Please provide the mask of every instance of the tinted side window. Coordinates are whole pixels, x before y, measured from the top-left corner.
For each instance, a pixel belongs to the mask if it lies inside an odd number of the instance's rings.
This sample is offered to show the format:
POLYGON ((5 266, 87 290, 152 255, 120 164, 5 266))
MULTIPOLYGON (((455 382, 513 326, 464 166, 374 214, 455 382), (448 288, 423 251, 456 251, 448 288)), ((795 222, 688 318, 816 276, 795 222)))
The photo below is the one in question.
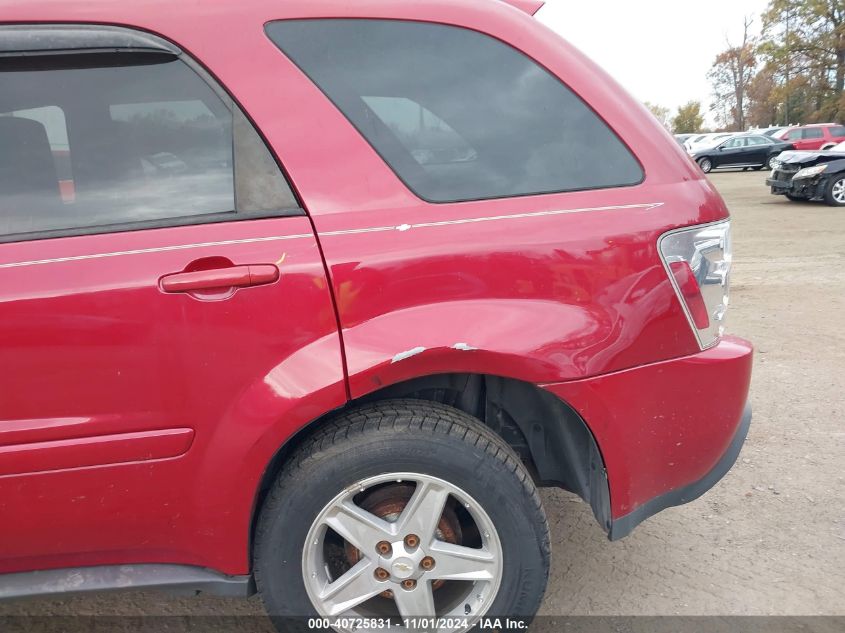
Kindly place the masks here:
POLYGON ((810 139, 823 138, 824 134, 822 128, 805 128, 803 131, 803 138, 810 139))
POLYGON ((625 145, 581 99, 541 66, 508 45, 474 31, 437 24, 383 20, 349 20, 328 19, 273 22, 266 27, 269 37, 313 80, 355 126, 396 173, 421 198, 434 202, 460 201, 631 185, 643 180, 642 168, 625 145))
POLYGON ((230 216, 273 208, 296 208, 296 201, 261 141, 239 152, 234 133, 243 115, 184 62, 173 55, 154 53, 110 53, 75 55, 51 55, 35 58, 5 58, 0 61, 0 237, 38 232, 87 229, 147 222, 163 222, 222 215, 230 216), (272 205, 263 200, 245 202, 236 185, 237 163, 251 152, 263 153, 263 162, 272 164, 274 185, 269 187, 272 205))
POLYGON ((834 126, 829 129, 831 136, 836 137, 845 137, 845 126, 834 126))

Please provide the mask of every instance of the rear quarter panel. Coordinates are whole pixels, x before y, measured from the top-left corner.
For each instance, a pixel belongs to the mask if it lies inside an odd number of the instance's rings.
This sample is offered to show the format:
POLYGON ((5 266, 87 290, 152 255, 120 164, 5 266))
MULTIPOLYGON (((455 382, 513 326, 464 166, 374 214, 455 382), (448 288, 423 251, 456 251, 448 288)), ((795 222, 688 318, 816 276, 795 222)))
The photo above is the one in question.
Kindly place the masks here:
POLYGON ((360 397, 380 387, 420 375, 454 371, 489 373, 535 382, 555 382, 604 373, 697 351, 696 343, 658 257, 656 242, 662 232, 681 226, 718 220, 728 215, 722 200, 670 135, 648 113, 601 70, 534 19, 505 5, 462 1, 419 3, 397 6, 384 2, 361 2, 350 8, 333 3, 315 3, 306 9, 284 8, 279 17, 361 17, 414 19, 446 23, 473 29, 509 43, 548 68, 592 106, 633 150, 645 169, 645 181, 638 186, 474 202, 429 204, 412 194, 344 117, 287 58, 279 61, 298 96, 288 107, 296 120, 319 122, 319 135, 307 126, 285 130, 286 161, 317 227, 336 297, 352 397, 360 397))

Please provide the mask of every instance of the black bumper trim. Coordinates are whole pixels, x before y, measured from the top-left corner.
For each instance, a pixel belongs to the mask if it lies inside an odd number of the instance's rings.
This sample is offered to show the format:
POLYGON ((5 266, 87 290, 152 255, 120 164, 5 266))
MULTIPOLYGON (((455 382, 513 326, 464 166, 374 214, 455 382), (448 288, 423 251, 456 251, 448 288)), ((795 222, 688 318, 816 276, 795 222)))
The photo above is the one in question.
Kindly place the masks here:
POLYGON ((736 461, 747 436, 752 418, 752 412, 750 404, 746 404, 740 423, 730 444, 725 452, 716 464, 704 477, 697 481, 654 498, 623 517, 613 520, 608 536, 611 541, 616 541, 627 536, 641 523, 650 517, 667 508, 684 504, 695 500, 714 486, 732 467, 736 461))

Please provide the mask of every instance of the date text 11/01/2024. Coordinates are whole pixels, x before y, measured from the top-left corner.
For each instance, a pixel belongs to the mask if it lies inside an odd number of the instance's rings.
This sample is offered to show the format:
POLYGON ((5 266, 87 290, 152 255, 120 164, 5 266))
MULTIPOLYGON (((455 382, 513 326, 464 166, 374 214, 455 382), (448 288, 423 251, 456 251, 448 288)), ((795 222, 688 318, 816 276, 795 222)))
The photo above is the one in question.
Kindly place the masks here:
MULTIPOLYGON (((470 623, 468 619, 456 618, 405 618, 400 621, 387 618, 341 618, 337 619, 323 618, 310 618, 308 622, 308 630, 383 630, 398 629, 410 631, 451 630, 463 630, 468 627, 470 623)), ((476 623, 476 629, 480 631, 511 631, 527 630, 530 623, 527 619, 514 618, 486 617, 476 623)))

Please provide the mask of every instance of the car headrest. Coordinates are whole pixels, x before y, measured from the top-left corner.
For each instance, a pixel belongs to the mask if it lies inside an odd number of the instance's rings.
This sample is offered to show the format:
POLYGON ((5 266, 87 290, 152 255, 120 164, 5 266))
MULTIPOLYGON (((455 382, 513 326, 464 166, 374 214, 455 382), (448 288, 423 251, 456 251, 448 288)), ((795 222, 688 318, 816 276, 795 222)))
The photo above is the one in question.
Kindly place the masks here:
POLYGON ((0 196, 34 195, 51 202, 59 199, 60 193, 55 163, 45 126, 39 122, 28 119, 10 116, 0 116, 0 196))

